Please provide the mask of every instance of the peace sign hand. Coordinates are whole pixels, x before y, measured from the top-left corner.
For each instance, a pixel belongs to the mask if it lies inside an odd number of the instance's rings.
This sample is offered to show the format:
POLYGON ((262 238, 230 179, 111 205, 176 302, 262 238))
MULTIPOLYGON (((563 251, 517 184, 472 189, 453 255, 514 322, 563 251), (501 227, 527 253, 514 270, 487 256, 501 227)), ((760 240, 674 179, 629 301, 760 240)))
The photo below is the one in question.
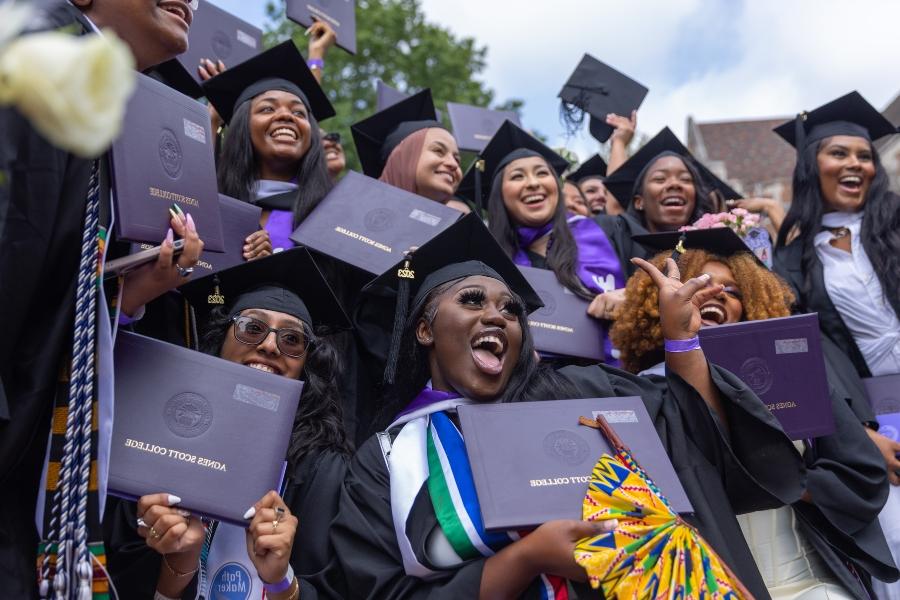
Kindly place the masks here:
POLYGON ((671 258, 666 258, 666 266, 668 275, 664 275, 659 269, 649 262, 640 258, 631 258, 632 263, 638 266, 647 273, 659 289, 659 307, 661 328, 664 338, 670 340, 681 340, 693 338, 701 327, 700 306, 723 291, 724 285, 710 285, 710 275, 705 273, 686 282, 681 282, 681 275, 676 262, 671 258))

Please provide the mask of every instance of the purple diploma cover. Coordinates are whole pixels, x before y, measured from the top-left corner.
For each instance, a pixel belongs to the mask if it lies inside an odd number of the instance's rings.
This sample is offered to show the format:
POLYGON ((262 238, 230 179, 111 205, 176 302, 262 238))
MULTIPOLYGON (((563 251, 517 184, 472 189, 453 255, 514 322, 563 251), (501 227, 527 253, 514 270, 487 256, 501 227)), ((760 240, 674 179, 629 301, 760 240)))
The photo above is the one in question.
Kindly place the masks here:
POLYGON ((263 50, 261 29, 220 8, 208 0, 199 0, 199 5, 193 16, 189 32, 189 45, 188 50, 176 58, 159 65, 158 70, 178 89, 194 97, 203 96, 198 68, 201 59, 207 59, 214 62, 221 61, 229 69, 253 57, 263 50))
POLYGON ((108 487, 111 494, 128 498, 163 492, 174 494, 182 498, 181 508, 214 518, 245 525, 243 514, 268 491, 279 487, 284 462, 303 383, 195 351, 120 330, 115 343, 115 412, 110 459, 108 487))
POLYGON ((872 407, 879 425, 879 433, 890 438, 896 442, 900 442, 900 374, 869 377, 863 379, 872 407))
POLYGON ((587 314, 588 302, 580 298, 559 283, 553 271, 519 265, 519 269, 543 301, 544 306, 528 316, 529 325, 534 337, 535 348, 540 351, 560 355, 587 358, 600 361, 604 360, 603 333, 600 322, 587 314))
POLYGON ((214 141, 207 109, 204 105, 147 76, 137 74, 137 88, 128 103, 121 133, 112 146, 112 177, 116 214, 116 231, 120 239, 157 245, 162 242, 170 225, 169 207, 175 202, 185 213, 191 213, 206 250, 219 251, 224 250, 213 150, 214 141))
MULTIPOLYGON (((203 251, 195 268, 194 279, 199 278, 244 262, 243 255, 244 240, 251 234, 258 230, 261 211, 260 207, 233 198, 219 193, 220 213, 225 247, 224 252, 203 251)), ((133 253, 153 247, 153 244, 132 244, 131 252, 133 253)))
POLYGON ((521 124, 518 114, 514 111, 495 110, 463 104, 448 102, 447 107, 454 134, 460 149, 470 151, 481 152, 503 123, 508 120, 521 128, 521 124))
POLYGON ((357 45, 356 34, 356 5, 355 0, 287 0, 286 9, 287 18, 305 27, 310 27, 315 21, 320 20, 329 24, 336 34, 336 45, 351 54, 355 54, 357 45))
POLYGON ((462 213, 438 203, 350 170, 290 236, 294 242, 335 258, 373 274, 380 275, 403 260, 405 251, 414 246, 420 247, 462 217, 462 213))
POLYGON ((699 333, 701 347, 709 361, 731 371, 750 387, 778 420, 786 434, 794 441, 828 435, 836 431, 826 376, 817 314, 800 315, 702 328, 699 333))
POLYGON ((604 453, 613 454, 613 450, 600 431, 577 424, 579 416, 594 418, 601 413, 678 512, 689 513, 693 510, 640 397, 611 397, 603 398, 493 404, 464 405, 457 408, 485 527, 488 531, 532 529, 547 521, 558 519, 582 519, 582 505, 594 465, 604 453))

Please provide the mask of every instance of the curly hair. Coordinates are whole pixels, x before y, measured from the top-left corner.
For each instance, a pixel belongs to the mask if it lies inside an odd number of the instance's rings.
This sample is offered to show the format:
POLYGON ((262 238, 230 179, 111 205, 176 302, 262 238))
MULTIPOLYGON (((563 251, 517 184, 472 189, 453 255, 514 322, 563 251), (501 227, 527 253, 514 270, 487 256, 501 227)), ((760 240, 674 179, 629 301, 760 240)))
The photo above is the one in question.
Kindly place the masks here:
MULTIPOLYGON (((311 335, 302 377, 305 383, 296 415, 288 448, 288 462, 292 466, 298 463, 304 456, 318 450, 330 450, 350 456, 351 448, 344 430, 337 378, 341 370, 339 356, 333 345, 324 336, 326 330, 318 330, 316 335, 311 335)), ((207 354, 220 356, 223 343, 231 324, 231 316, 223 307, 217 307, 212 312, 199 342, 200 350, 207 354)))
MULTIPOLYGON (((633 373, 638 373, 664 360, 663 339, 659 318, 659 299, 658 288, 644 271, 639 269, 627 282, 625 303, 610 332, 611 342, 621 353, 620 358, 624 369, 633 373)), ((789 316, 794 297, 787 283, 767 269, 759 265, 749 253, 738 253, 726 258, 701 250, 688 250, 679 258, 678 263, 683 282, 701 275, 703 266, 710 261, 720 262, 728 267, 742 292, 743 320, 748 321, 789 316)), ((666 259, 671 253, 667 251, 655 256, 651 262, 663 271, 666 259)))

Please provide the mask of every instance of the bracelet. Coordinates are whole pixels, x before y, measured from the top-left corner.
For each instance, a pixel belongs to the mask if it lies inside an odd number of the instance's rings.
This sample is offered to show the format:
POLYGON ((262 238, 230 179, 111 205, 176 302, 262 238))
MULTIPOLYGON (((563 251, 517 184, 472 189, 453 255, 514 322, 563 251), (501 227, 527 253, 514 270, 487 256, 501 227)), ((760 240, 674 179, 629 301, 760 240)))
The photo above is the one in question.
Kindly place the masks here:
POLYGON ((292 585, 295 578, 293 569, 289 562, 288 568, 283 578, 279 582, 269 583, 263 582, 263 586, 267 594, 272 593, 281 593, 289 589, 292 585))
POLYGON ((666 352, 670 352, 677 353, 693 351, 701 348, 698 335, 685 340, 674 340, 664 339, 664 347, 666 352))
POLYGON ((318 69, 322 70, 324 67, 324 59, 313 58, 307 60, 307 66, 311 69, 318 69))
MULTIPOLYGON (((286 600, 298 600, 300 593, 300 587, 299 580, 292 578, 289 585, 288 589, 293 590, 286 600)), ((270 593, 277 593, 266 590, 265 595, 266 599, 270 598, 270 593)), ((265 583, 264 586, 265 589, 265 583)))
POLYGON ((174 576, 179 578, 184 577, 193 576, 198 571, 199 567, 191 571, 187 572, 182 572, 178 571, 171 566, 168 561, 167 555, 163 554, 163 561, 166 567, 170 573, 174 576))

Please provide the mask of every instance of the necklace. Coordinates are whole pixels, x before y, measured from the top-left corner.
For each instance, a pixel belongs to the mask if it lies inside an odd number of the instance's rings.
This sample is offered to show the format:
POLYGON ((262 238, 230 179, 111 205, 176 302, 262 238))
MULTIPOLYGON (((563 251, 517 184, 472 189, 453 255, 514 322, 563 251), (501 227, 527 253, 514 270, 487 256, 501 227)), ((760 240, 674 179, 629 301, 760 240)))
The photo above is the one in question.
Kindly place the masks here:
POLYGON ((849 228, 841 226, 842 227, 823 227, 824 230, 829 231, 832 235, 832 240, 837 240, 849 236, 851 232, 849 228))

